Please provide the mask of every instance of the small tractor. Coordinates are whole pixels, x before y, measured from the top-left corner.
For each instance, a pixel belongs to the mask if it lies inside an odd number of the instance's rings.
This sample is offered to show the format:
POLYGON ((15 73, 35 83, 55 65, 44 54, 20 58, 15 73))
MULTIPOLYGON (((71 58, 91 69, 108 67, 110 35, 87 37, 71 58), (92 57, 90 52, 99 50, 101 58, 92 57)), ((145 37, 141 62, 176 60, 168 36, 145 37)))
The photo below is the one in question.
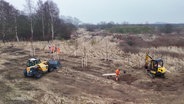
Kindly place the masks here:
POLYGON ((61 66, 60 62, 56 60, 42 61, 40 59, 34 58, 30 58, 27 62, 27 66, 26 70, 25 68, 23 72, 25 77, 32 77, 39 78, 44 74, 42 73, 51 72, 56 69, 60 67, 61 66))
POLYGON ((164 65, 164 63, 162 59, 161 58, 157 59, 151 59, 153 58, 149 56, 147 52, 146 54, 145 63, 145 69, 147 69, 147 72, 149 76, 153 78, 158 77, 160 77, 165 78, 165 74, 167 70, 166 69, 163 65, 164 65))

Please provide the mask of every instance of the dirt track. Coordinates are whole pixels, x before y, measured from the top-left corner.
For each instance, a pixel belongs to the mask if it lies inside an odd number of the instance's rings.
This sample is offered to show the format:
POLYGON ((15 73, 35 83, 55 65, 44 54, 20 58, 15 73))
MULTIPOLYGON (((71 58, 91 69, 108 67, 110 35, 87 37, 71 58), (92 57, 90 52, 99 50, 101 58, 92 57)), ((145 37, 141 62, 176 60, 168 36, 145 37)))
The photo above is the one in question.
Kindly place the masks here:
MULTIPOLYGON (((26 60, 29 58, 29 52, 20 48, 12 47, 2 47, 0 50, 1 55, 0 56, 1 59, 0 64, 1 65, 0 72, 0 103, 11 104, 32 104, 36 103, 43 104, 72 104, 94 104, 92 103, 105 104, 184 104, 184 72, 172 74, 168 74, 166 79, 161 79, 157 78, 155 79, 151 79, 147 76, 142 68, 138 69, 131 69, 127 70, 127 73, 122 75, 119 82, 115 82, 113 78, 109 78, 102 77, 102 73, 114 72, 114 65, 110 62, 106 62, 102 60, 96 60, 96 63, 92 60, 88 61, 89 65, 87 68, 81 68, 81 63, 80 56, 76 57, 65 55, 65 59, 62 61, 63 67, 58 70, 58 72, 54 72, 46 74, 40 79, 36 80, 33 78, 24 78, 23 74, 23 70, 25 67, 26 60)), ((48 57, 48 53, 43 55, 39 54, 38 57, 48 57)))

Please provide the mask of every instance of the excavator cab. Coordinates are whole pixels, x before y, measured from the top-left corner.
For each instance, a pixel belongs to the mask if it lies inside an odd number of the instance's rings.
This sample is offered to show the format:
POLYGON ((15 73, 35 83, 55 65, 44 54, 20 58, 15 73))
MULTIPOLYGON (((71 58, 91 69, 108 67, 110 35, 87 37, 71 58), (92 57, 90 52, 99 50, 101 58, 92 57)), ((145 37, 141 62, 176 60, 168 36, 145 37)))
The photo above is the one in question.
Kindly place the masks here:
POLYGON ((166 71, 165 67, 163 66, 164 64, 162 59, 157 59, 155 60, 151 60, 150 67, 149 66, 149 71, 152 77, 158 76, 162 77, 166 77, 164 75, 166 71))
POLYGON ((150 69, 152 70, 156 70, 161 67, 163 67, 163 60, 162 59, 159 59, 155 60, 151 60, 151 62, 150 66, 151 64, 150 69))

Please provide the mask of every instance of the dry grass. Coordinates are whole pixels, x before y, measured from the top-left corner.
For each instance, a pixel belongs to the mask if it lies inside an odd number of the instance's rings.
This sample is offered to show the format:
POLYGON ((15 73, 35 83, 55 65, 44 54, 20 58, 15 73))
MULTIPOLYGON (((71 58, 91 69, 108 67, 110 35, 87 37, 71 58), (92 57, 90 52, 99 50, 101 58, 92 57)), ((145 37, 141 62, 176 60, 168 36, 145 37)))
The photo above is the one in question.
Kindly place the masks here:
MULTIPOLYGON (((75 55, 79 56, 83 56, 84 49, 85 47, 86 51, 87 57, 89 61, 93 61, 97 60, 106 59, 111 60, 116 64, 115 67, 123 65, 127 67, 141 68, 144 64, 144 56, 147 50, 150 50, 151 55, 155 58, 160 58, 161 56, 165 62, 165 66, 170 70, 182 70, 184 63, 183 59, 184 53, 184 41, 183 37, 170 35, 166 36, 161 36, 157 35, 153 37, 152 35, 152 40, 146 40, 147 35, 119 35, 115 34, 114 36, 105 36, 107 37, 101 36, 92 36, 91 37, 90 32, 80 31, 81 32, 79 38, 75 39, 76 40, 60 41, 54 41, 53 44, 58 45, 61 49, 63 55, 62 58, 65 58, 65 55, 75 56, 75 55), (114 40, 116 41, 111 41, 114 40)), ((17 47, 22 48, 28 51, 30 51, 31 47, 30 42, 13 42, 9 43, 6 43, 6 46, 10 46, 17 47)), ((35 52, 40 51, 48 51, 48 42, 42 42, 38 41, 40 42, 34 42, 33 44, 36 50, 35 52)))
POLYGON ((184 57, 184 40, 183 36, 173 35, 168 35, 166 34, 162 36, 163 35, 153 35, 155 36, 150 35, 150 39, 148 39, 147 35, 144 34, 140 35, 129 35, 115 34, 114 37, 114 39, 119 39, 119 43, 120 41, 119 47, 127 54, 129 54, 129 64, 134 65, 132 66, 140 67, 144 64, 144 60, 145 54, 148 50, 150 51, 150 55, 155 58, 163 58, 165 65, 168 70, 175 71, 181 71, 184 66, 184 61, 182 57, 184 57))

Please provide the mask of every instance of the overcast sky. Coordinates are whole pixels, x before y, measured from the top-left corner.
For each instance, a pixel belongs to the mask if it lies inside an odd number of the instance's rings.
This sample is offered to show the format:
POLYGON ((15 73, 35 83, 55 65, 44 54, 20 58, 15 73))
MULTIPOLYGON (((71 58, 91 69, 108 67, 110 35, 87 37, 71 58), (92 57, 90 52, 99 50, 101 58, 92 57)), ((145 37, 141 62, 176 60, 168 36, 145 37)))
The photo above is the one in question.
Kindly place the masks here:
MULTIPOLYGON (((102 21, 104 21, 108 22, 112 21, 120 23, 126 22, 133 23, 153 23, 158 22, 179 23, 184 23, 184 0, 53 0, 58 6, 60 10, 60 15, 76 17, 80 20, 85 23, 98 23, 102 21)), ((5 0, 20 10, 24 10, 25 0, 5 0)), ((38 0, 32 0, 36 2, 38 0)))

